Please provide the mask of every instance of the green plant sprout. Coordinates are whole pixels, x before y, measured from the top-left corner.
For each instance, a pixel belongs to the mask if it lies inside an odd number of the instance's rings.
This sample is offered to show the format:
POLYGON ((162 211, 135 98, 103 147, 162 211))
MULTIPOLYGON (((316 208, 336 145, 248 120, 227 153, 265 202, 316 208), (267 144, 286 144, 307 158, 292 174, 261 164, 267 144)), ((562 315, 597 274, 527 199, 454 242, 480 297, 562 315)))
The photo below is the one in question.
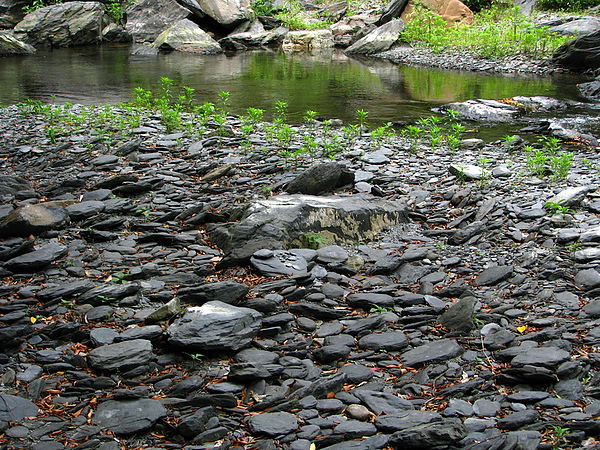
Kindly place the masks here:
POLYGON ((378 305, 374 303, 370 303, 368 304, 372 306, 369 310, 370 313, 379 313, 379 314, 387 312, 393 312, 394 308, 390 306, 384 306, 378 305))
POLYGON ((557 202, 547 202, 544 206, 544 208, 548 209, 554 213, 555 214, 566 214, 575 212, 576 211, 572 208, 563 204, 564 200, 564 199, 557 202))

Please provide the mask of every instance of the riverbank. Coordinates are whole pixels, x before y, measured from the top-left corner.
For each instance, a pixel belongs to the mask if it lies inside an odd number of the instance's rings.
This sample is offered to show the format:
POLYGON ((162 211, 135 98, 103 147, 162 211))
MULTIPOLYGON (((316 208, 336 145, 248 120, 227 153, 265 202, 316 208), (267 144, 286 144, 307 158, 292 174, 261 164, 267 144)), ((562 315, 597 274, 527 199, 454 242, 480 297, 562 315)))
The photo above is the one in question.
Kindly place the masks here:
POLYGON ((43 107, 34 105, 0 109, 2 215, 0 329, 1 372, 0 441, 7 449, 62 448, 116 449, 141 447, 199 449, 248 448, 304 450, 407 448, 489 449, 517 445, 521 448, 594 448, 600 410, 598 266, 600 157, 594 149, 538 139, 533 135, 493 142, 444 139, 452 131, 467 139, 455 122, 423 121, 423 131, 395 137, 386 129, 341 128, 311 120, 299 127, 264 122, 257 115, 240 118, 210 112, 203 123, 182 113, 182 127, 172 131, 174 116, 122 107, 43 107), (282 218, 293 215, 292 198, 304 204, 334 204, 336 220, 325 223, 324 207, 317 222, 278 236, 282 218), (217 310, 227 311, 217 330, 202 322, 188 306, 198 307, 213 320, 222 319, 217 310), (39 205, 55 219, 40 225, 37 215, 22 214, 27 205, 39 205), (295 232, 303 236, 304 249, 276 247, 295 232), (319 186, 309 197, 284 192, 306 171, 312 181, 296 181, 297 193, 319 186), (253 257, 232 265, 232 253, 254 245, 253 257), (346 199, 365 208, 348 214, 338 202, 346 199), (253 225, 248 241, 222 247, 253 225), (363 220, 364 227, 344 227, 346 217, 363 220), (187 323, 195 324, 190 337, 182 338, 187 323), (264 229, 253 214, 267 214, 264 229))
POLYGON ((502 58, 485 58, 468 51, 444 51, 437 53, 425 47, 405 45, 399 45, 390 50, 376 54, 375 57, 389 60, 397 64, 403 64, 421 67, 427 67, 451 70, 457 70, 492 73, 502 73, 509 74, 516 73, 542 75, 550 75, 570 72, 569 70, 555 64, 549 59, 535 59, 517 55, 513 55, 502 58))

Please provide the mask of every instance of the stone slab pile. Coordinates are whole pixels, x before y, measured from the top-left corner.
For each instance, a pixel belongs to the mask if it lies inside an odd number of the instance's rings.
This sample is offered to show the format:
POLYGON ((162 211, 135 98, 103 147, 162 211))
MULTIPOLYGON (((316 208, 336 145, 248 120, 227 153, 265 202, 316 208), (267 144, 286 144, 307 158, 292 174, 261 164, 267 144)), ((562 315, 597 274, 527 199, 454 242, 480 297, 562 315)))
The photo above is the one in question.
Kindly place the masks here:
POLYGON ((344 138, 341 130, 320 125, 294 127, 298 149, 306 136, 346 139, 343 151, 331 156, 306 154, 291 159, 258 125, 245 146, 239 118, 228 116, 229 136, 220 136, 210 124, 192 134, 168 132, 156 115, 144 116, 140 126, 113 133, 110 141, 100 141, 92 129, 60 134, 53 141, 44 132, 45 118, 21 113, 13 106, 0 109, 0 276, 0 445, 7 449, 108 449, 133 448, 330 450, 404 448, 473 449, 597 448, 600 410, 600 215, 598 149, 581 145, 567 148, 575 154, 567 179, 530 176, 520 145, 539 145, 535 135, 494 142, 468 139, 456 151, 400 137, 381 141, 369 134, 344 138), (248 250, 242 258, 222 264, 238 248, 248 250), (238 227, 262 232, 225 234, 238 227))

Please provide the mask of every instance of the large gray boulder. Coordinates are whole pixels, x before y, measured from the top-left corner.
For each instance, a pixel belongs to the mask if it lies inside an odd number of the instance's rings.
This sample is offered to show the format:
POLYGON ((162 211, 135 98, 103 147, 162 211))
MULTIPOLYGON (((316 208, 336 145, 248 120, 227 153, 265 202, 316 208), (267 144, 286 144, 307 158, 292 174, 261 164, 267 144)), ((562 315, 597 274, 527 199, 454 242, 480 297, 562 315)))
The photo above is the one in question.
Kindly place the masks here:
POLYGON ((398 41, 399 34, 404 28, 404 22, 400 19, 395 19, 377 28, 347 48, 345 52, 349 54, 372 54, 388 50, 390 48, 398 41))
POLYGON ((28 6, 28 2, 21 0, 0 0, 0 29, 10 29, 14 27, 17 23, 21 21, 25 14, 23 10, 24 7, 28 6))
POLYGON ((35 53, 36 49, 32 46, 18 39, 11 34, 10 33, 0 32, 0 56, 17 55, 29 55, 35 53))
POLYGON ((553 54, 553 62, 559 65, 572 69, 581 70, 600 67, 600 29, 599 31, 579 37, 560 46, 553 54))
POLYGON ((252 11, 249 0, 198 0, 201 9, 204 13, 212 18, 221 25, 231 29, 244 21, 252 19, 252 11))
POLYGON ((170 51, 174 50, 182 52, 205 54, 214 54, 222 52, 221 46, 196 24, 188 19, 182 19, 161 33, 154 42, 153 45, 161 50, 165 50, 170 51))
POLYGON ((570 35, 583 36, 600 30, 600 19, 595 17, 583 17, 568 21, 562 24, 551 26, 548 31, 565 35, 570 35))
POLYGON ((300 30, 288 32, 285 36, 282 43, 282 48, 285 50, 313 50, 331 48, 334 46, 333 33, 329 30, 322 29, 318 30, 300 30))
POLYGON ((256 336, 261 325, 261 314, 255 310, 247 308, 237 307, 218 301, 210 301, 199 307, 188 307, 173 323, 167 330, 168 339, 171 344, 201 351, 237 351, 249 346, 252 340, 256 336))
POLYGON ((215 224, 209 230, 212 240, 222 249, 229 254, 219 263, 219 267, 228 267, 247 263, 252 255, 258 250, 264 249, 279 250, 301 247, 306 243, 307 236, 318 235, 322 241, 331 244, 354 243, 358 241, 370 241, 385 228, 402 223, 408 222, 405 205, 399 202, 391 201, 368 195, 359 195, 315 196, 296 194, 275 196, 268 199, 256 201, 249 206, 240 221, 223 224, 215 224))
POLYGON ((139 0, 126 10, 127 18, 126 29, 132 37, 135 42, 151 42, 155 41, 159 34, 173 24, 192 15, 189 10, 181 6, 174 0, 139 0))
POLYGON ((111 20, 105 11, 104 4, 97 2, 90 2, 76 1, 52 5, 38 9, 27 15, 16 26, 14 30, 17 37, 36 47, 63 47, 81 45, 96 44, 102 41, 102 31, 111 20))

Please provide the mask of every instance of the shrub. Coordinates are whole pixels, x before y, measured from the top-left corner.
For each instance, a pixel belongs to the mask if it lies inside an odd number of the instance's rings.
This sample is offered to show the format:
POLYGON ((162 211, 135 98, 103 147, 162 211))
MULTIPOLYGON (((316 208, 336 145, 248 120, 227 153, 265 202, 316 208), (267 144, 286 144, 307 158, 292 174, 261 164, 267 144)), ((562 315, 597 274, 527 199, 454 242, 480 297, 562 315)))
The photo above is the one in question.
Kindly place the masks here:
POLYGON ((596 6, 600 5, 600 0, 538 0, 537 4, 537 8, 544 10, 561 11, 573 11, 584 10, 596 6))

